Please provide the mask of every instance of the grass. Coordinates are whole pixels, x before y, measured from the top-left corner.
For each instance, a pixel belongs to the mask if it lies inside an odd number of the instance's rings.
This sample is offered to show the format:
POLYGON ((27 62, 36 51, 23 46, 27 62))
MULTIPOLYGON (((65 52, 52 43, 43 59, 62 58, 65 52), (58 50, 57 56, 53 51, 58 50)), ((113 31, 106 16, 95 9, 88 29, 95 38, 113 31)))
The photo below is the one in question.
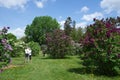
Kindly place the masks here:
POLYGON ((68 57, 64 59, 53 59, 47 58, 40 56, 37 57, 33 57, 32 60, 32 62, 26 63, 24 63, 24 57, 17 58, 13 58, 12 64, 10 65, 14 65, 13 67, 6 69, 1 73, 0 74, 0 80, 120 80, 120 76, 111 77, 103 76, 97 76, 93 74, 86 74, 80 71, 83 71, 81 67, 82 67, 81 62, 81 60, 76 56, 68 57))

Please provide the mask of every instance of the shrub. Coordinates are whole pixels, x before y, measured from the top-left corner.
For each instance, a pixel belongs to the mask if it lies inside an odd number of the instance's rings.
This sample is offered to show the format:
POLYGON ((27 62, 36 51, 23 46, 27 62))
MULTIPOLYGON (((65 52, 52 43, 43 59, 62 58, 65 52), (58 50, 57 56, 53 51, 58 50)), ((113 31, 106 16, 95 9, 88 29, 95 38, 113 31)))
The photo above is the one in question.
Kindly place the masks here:
POLYGON ((13 50, 11 46, 10 44, 9 46, 9 44, 6 37, 7 32, 9 28, 10 27, 5 27, 1 30, 0 31, 0 68, 4 65, 6 65, 11 62, 9 61, 11 60, 9 54, 9 52, 13 50))
POLYGON ((18 41, 15 41, 13 45, 13 49, 14 49, 11 54, 12 57, 17 57, 21 56, 24 52, 24 49, 25 45, 24 41, 20 40, 16 40, 18 41))
POLYGON ((32 50, 32 56, 35 56, 39 54, 40 50, 40 45, 36 42, 32 41, 28 43, 28 45, 32 50))
POLYGON ((120 68, 120 55, 119 57, 120 53, 119 54, 120 50, 120 28, 118 27, 120 23, 120 18, 118 17, 117 19, 113 18, 110 18, 99 20, 94 19, 94 24, 91 25, 87 27, 87 30, 85 34, 83 40, 82 38, 81 43, 83 46, 84 57, 83 60, 84 60, 83 65, 90 68, 96 68, 94 69, 100 73, 100 74, 111 75, 115 75, 117 71, 115 70, 118 68, 120 68))
POLYGON ((48 49, 47 48, 48 55, 49 53, 51 57, 56 58, 64 58, 66 54, 71 54, 72 53, 72 49, 71 38, 68 36, 64 34, 66 33, 62 30, 57 29, 53 31, 53 32, 46 34, 46 38, 48 49))

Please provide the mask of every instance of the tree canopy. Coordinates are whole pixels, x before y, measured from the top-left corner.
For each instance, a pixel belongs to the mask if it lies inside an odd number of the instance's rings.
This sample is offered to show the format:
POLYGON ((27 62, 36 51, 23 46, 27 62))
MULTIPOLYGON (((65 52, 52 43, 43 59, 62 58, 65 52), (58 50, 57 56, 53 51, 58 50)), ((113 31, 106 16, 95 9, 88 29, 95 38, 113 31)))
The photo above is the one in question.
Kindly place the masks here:
POLYGON ((53 18, 49 16, 37 16, 39 17, 35 17, 31 25, 27 25, 26 30, 25 28, 25 33, 28 40, 28 41, 32 41, 37 42, 40 44, 45 44, 45 39, 46 33, 51 32, 56 29, 60 28, 60 26, 56 19, 53 18))

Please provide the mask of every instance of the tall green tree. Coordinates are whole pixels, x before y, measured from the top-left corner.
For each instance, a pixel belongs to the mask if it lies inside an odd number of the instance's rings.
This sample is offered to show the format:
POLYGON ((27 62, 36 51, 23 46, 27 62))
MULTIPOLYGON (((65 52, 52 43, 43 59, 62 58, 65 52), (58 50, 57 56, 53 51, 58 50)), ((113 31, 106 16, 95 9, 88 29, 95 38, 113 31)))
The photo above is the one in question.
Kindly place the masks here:
POLYGON ((68 17, 65 22, 64 25, 65 34, 69 36, 72 30, 72 26, 71 25, 72 21, 71 17, 68 17))
POLYGON ((78 41, 82 38, 83 34, 83 29, 79 27, 80 28, 73 28, 73 30, 72 30, 70 35, 75 42, 80 42, 78 41))
POLYGON ((25 33, 27 37, 28 41, 32 41, 37 42, 40 44, 45 44, 45 39, 46 33, 51 32, 56 29, 60 28, 60 26, 56 19, 53 18, 49 16, 37 16, 39 17, 35 17, 31 25, 27 25, 26 30, 25 28, 25 33))
POLYGON ((16 41, 17 39, 17 38, 14 34, 10 33, 6 33, 8 34, 6 36, 8 40, 12 40, 16 41))

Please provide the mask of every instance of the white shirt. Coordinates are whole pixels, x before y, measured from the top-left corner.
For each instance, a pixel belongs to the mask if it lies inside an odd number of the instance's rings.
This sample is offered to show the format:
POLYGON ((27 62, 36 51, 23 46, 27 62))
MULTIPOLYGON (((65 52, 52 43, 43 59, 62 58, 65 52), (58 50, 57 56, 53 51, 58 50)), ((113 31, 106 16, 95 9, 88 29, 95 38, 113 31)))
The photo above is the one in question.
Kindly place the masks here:
POLYGON ((28 54, 31 55, 31 51, 32 53, 31 49, 28 49, 28 54))
POLYGON ((28 48, 26 49, 25 50, 25 54, 27 54, 31 55, 32 50, 28 48))

